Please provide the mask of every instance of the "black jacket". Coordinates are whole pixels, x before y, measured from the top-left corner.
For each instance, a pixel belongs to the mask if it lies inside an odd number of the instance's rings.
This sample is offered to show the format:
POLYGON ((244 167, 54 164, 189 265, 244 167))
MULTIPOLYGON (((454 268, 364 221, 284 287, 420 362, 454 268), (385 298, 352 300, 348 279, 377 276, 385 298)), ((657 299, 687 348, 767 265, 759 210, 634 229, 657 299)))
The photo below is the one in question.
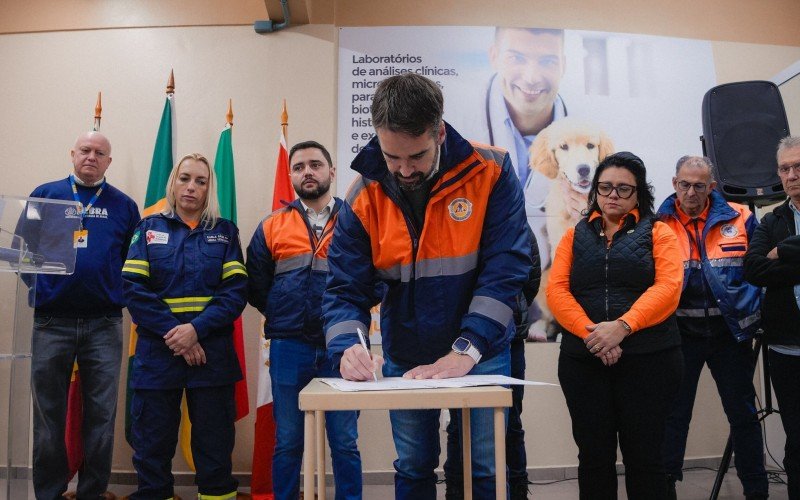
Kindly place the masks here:
POLYGON ((745 279, 752 284, 766 288, 765 298, 762 304, 762 323, 767 343, 800 345, 800 313, 794 293, 794 286, 800 284, 800 237, 796 233, 793 213, 788 201, 764 216, 760 225, 756 228, 745 257, 744 265, 745 279), (767 259, 767 254, 777 246, 779 259, 767 259))
POLYGON ((528 230, 530 238, 532 266, 529 273, 528 279, 524 285, 522 291, 517 297, 517 302, 514 308, 514 314, 515 334, 512 340, 519 341, 524 341, 527 337, 528 333, 528 329, 531 323, 528 312, 531 305, 539 290, 541 277, 541 264, 537 240, 529 225, 528 230))
MULTIPOLYGON (((632 215, 627 215, 623 225, 614 236, 612 245, 608 246, 602 233, 601 218, 592 220, 584 219, 577 224, 573 244, 573 259, 570 277, 570 288, 574 297, 590 319, 596 323, 613 320, 622 316, 647 289, 654 284, 656 271, 653 255, 653 220, 647 218, 637 222, 632 215)), ((644 329, 624 339, 620 345, 626 353, 637 354, 654 352, 679 345, 680 339, 674 314, 661 323, 644 329)), ((562 350, 582 356, 592 356, 579 337, 565 332, 562 338, 562 350)))

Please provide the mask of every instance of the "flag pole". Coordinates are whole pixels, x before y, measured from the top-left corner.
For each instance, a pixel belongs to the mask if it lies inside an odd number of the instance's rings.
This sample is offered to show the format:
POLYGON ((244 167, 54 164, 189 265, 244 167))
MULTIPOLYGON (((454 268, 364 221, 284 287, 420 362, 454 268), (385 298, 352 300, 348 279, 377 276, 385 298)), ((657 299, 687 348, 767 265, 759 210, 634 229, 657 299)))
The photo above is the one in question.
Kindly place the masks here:
POLYGON ((102 111, 101 92, 98 92, 98 94, 95 109, 94 120, 93 131, 99 131, 100 127, 102 111))
POLYGON ((282 133, 284 137, 288 140, 288 114, 287 109, 286 100, 284 97, 283 102, 283 110, 281 114, 281 121, 282 133))

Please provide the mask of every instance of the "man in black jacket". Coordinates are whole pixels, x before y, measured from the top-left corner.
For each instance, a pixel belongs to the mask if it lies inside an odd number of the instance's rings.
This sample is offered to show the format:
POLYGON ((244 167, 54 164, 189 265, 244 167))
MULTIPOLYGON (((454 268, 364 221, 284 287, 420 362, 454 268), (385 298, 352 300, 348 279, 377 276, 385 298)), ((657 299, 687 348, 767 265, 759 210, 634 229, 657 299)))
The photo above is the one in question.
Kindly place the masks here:
MULTIPOLYGON (((528 495, 527 459, 521 417, 523 407, 524 385, 513 385, 512 390, 512 406, 509 411, 506 438, 506 461, 508 468, 509 496, 510 500, 525 500, 528 495)), ((525 344, 530 326, 529 309, 539 289, 541 274, 541 266, 538 243, 533 232, 529 226, 532 265, 527 281, 518 295, 513 317, 515 332, 511 342, 511 377, 525 380, 525 344)), ((448 455, 443 467, 445 478, 447 500, 460 500, 464 499, 463 484, 463 453, 460 440, 461 429, 458 411, 450 409, 450 421, 447 427, 447 447, 448 455)))
POLYGON ((800 377, 800 136, 783 138, 777 149, 778 173, 788 198, 785 203, 777 207, 763 218, 761 224, 755 231, 744 262, 746 280, 755 285, 767 288, 762 308, 762 318, 766 341, 769 345, 769 361, 772 383, 775 391, 786 436, 784 464, 788 480, 789 500, 800 500, 800 385, 797 381, 800 377))

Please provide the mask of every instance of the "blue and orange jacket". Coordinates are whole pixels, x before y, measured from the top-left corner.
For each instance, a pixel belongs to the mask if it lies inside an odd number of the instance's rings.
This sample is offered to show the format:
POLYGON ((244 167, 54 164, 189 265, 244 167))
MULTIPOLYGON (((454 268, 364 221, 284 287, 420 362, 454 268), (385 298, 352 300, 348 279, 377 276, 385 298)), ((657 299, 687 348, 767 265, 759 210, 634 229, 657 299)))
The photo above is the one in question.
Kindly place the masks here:
POLYGON ((676 204, 677 198, 674 193, 664 201, 658 211, 663 221, 670 226, 678 238, 684 261, 683 293, 676 314, 679 318, 707 318, 721 315, 732 334, 739 341, 750 340, 760 326, 761 289, 745 281, 743 268, 744 258, 752 235, 759 222, 745 206, 727 202, 717 190, 711 190, 705 224, 700 227, 699 221, 688 221, 686 216, 678 211, 676 204))
POLYGON ((327 255, 337 215, 344 202, 336 197, 331 215, 319 239, 311 227, 300 201, 296 200, 287 206, 277 210, 263 220, 256 230, 247 249, 248 291, 248 302, 265 316, 264 333, 267 338, 295 338, 322 347, 324 342, 321 314, 321 298, 324 291, 328 267, 327 255))
POLYGON ((509 157, 503 150, 468 142, 446 124, 446 139, 441 148, 440 171, 430 194, 421 234, 415 226, 410 208, 387 167, 376 137, 354 159, 352 168, 361 174, 352 185, 338 219, 328 254, 329 273, 326 292, 323 298, 323 312, 328 353, 336 362, 345 349, 357 343, 356 327, 367 333, 370 320, 369 309, 374 301, 373 283, 381 281, 387 285, 381 308, 381 329, 384 352, 396 363, 411 365, 432 363, 449 352, 455 339, 461 335, 470 340, 487 360, 508 346, 513 330, 509 328, 516 297, 528 277, 531 265, 530 242, 521 187, 511 168, 509 157))
POLYGON ((242 378, 233 343, 233 324, 246 305, 247 274, 244 266, 237 227, 230 221, 220 218, 213 228, 205 229, 203 220, 194 230, 174 215, 155 214, 141 220, 134 234, 122 272, 127 306, 137 327, 138 339, 131 380, 132 387, 143 389, 162 389, 227 385, 242 378), (186 323, 192 323, 207 359, 206 365, 189 366, 181 356, 174 356, 162 338, 174 327, 186 323))

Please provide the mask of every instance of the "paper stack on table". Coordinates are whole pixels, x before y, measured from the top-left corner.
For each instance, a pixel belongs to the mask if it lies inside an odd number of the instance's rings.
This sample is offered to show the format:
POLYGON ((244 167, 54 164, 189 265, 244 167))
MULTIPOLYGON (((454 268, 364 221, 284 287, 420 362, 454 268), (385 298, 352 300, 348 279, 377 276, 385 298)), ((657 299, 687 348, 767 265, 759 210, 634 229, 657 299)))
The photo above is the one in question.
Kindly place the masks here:
POLYGON ((523 385, 558 386, 554 384, 525 380, 499 375, 468 375, 463 377, 440 379, 408 379, 400 377, 392 377, 382 378, 377 381, 349 381, 338 378, 321 378, 320 381, 338 390, 348 392, 422 389, 453 388, 498 385, 523 385))

